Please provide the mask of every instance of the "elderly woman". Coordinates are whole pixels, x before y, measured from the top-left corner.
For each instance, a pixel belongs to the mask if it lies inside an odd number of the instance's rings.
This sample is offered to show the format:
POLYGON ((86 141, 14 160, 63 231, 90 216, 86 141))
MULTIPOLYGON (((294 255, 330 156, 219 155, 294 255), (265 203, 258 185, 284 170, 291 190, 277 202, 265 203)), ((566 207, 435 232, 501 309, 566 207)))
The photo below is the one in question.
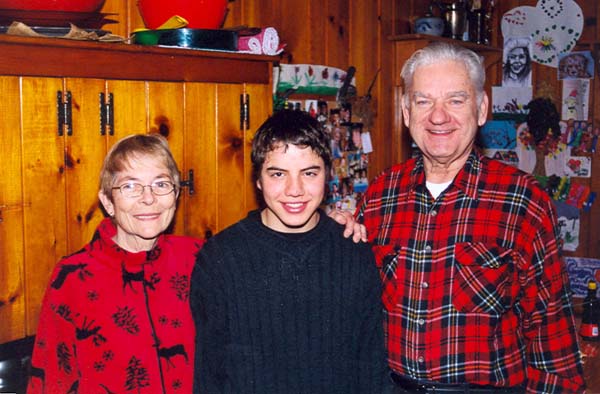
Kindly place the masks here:
POLYGON ((122 393, 132 391, 138 393, 188 393, 192 391, 194 350, 194 327, 188 301, 189 281, 196 255, 203 241, 191 238, 163 234, 173 219, 179 192, 179 172, 165 139, 159 135, 132 135, 117 142, 106 156, 101 172, 99 198, 109 218, 102 220, 89 244, 79 251, 61 260, 54 270, 43 303, 32 362, 32 373, 28 393, 122 393))

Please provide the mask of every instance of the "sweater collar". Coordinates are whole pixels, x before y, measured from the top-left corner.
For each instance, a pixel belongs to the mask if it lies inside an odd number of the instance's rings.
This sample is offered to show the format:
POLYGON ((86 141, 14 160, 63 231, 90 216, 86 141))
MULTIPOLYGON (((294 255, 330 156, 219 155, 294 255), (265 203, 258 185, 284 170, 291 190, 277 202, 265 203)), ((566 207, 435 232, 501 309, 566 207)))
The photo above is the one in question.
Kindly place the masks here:
POLYGON ((113 240, 117 233, 117 227, 110 218, 105 218, 99 225, 90 244, 90 248, 93 253, 99 253, 104 254, 109 262, 114 262, 120 266, 123 265, 126 267, 138 267, 147 263, 151 263, 160 257, 165 241, 165 235, 161 234, 157 239, 156 245, 150 251, 133 252, 127 251, 116 244, 113 240))
POLYGON ((263 234, 270 234, 270 238, 272 237, 280 239, 285 239, 286 241, 297 242, 309 242, 320 234, 322 228, 326 225, 328 217, 323 210, 319 209, 319 220, 316 226, 312 229, 306 232, 300 233, 285 233, 276 231, 263 224, 261 218, 261 210, 255 210, 248 213, 247 217, 252 224, 263 234))

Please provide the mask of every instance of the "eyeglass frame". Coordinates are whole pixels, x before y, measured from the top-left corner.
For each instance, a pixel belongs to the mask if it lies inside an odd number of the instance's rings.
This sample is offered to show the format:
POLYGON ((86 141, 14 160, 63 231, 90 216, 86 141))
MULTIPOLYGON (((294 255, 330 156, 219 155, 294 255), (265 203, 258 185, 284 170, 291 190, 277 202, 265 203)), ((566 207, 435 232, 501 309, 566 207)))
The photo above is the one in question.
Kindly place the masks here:
POLYGON ((149 187, 151 192, 153 196, 165 196, 177 190, 177 187, 175 183, 169 180, 159 180, 161 181, 156 181, 152 184, 144 185, 138 182, 126 182, 118 186, 110 188, 113 190, 118 190, 126 198, 136 198, 140 197, 144 194, 146 187, 149 187), (171 190, 163 194, 159 194, 155 192, 153 188, 153 184, 160 182, 169 183, 173 186, 171 190), (123 192, 122 187, 128 185, 134 185, 134 186, 138 185, 142 187, 141 193, 137 195, 132 196, 128 196, 123 192))

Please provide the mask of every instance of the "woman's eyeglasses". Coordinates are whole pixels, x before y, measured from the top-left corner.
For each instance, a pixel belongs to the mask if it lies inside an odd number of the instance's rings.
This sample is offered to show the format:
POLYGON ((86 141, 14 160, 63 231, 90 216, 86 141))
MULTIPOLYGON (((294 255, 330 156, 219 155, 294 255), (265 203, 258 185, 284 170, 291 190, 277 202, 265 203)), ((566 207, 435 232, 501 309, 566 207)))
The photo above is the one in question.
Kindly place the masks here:
POLYGON ((114 190, 118 189, 124 197, 128 198, 132 198, 139 197, 143 194, 146 187, 149 187, 151 191, 154 195, 161 196, 169 194, 175 190, 175 186, 173 182, 169 181, 156 181, 149 185, 143 185, 139 183, 133 182, 128 182, 116 187, 111 188, 114 190))

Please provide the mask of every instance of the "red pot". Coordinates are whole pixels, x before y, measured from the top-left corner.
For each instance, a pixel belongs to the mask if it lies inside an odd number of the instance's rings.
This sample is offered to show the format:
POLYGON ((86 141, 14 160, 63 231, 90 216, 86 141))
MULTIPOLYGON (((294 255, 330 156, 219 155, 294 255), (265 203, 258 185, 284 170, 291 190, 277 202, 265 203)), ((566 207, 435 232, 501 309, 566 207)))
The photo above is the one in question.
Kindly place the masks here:
POLYGON ((227 9, 227 0, 138 0, 137 4, 146 27, 150 29, 156 29, 171 17, 175 15, 179 15, 189 21, 188 28, 207 29, 217 29, 221 27, 224 21, 227 9))
POLYGON ((106 0, 0 0, 0 9, 32 11, 56 11, 67 12, 90 13, 99 11, 102 7, 105 1, 106 0))

